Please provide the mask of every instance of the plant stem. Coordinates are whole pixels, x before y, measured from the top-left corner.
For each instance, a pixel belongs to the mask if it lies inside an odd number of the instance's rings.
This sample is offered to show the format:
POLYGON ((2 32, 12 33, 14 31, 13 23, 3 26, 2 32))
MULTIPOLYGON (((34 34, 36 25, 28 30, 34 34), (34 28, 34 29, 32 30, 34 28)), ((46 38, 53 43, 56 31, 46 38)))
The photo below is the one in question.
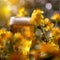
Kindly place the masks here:
POLYGON ((42 32, 46 43, 47 42, 48 42, 47 38, 45 34, 45 32, 42 26, 41 25, 36 28, 42 29, 41 30, 42 32))

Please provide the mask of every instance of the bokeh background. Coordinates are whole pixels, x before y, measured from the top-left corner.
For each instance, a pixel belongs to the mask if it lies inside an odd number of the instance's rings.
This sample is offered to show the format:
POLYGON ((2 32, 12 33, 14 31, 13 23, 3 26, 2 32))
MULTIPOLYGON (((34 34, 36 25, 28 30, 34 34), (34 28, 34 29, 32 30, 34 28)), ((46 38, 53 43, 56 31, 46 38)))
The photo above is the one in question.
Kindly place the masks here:
POLYGON ((17 15, 20 8, 21 7, 25 7, 28 13, 29 13, 28 16, 30 17, 33 10, 37 8, 39 8, 43 10, 44 12, 44 16, 49 18, 55 13, 60 13, 60 0, 0 0, 0 28, 5 27, 7 27, 7 21, 9 21, 12 16, 16 16, 17 15))

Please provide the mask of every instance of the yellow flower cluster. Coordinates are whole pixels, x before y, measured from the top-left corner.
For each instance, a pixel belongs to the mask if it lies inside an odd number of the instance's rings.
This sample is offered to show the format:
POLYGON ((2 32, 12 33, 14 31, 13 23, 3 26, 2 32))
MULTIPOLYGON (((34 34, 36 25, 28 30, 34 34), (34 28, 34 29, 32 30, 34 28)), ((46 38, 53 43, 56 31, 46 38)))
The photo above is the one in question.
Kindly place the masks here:
POLYGON ((21 7, 18 11, 17 17, 24 17, 28 15, 28 14, 24 7, 21 7))
POLYGON ((45 18, 45 25, 44 29, 47 31, 52 29, 54 26, 54 24, 47 18, 45 18))
POLYGON ((40 20, 43 20, 44 16, 41 14, 45 13, 41 10, 39 9, 37 9, 33 11, 31 18, 31 23, 38 25, 43 21, 40 20))
POLYGON ((60 14, 59 13, 55 13, 51 18, 51 19, 56 21, 60 21, 60 14))
MULTIPOLYGON (((41 56, 39 57, 45 56, 45 58, 47 53, 51 54, 55 56, 60 56, 59 54, 60 48, 59 49, 60 45, 60 28, 56 26, 57 27, 55 27, 53 22, 48 18, 44 18, 43 13, 44 12, 39 9, 37 9, 33 11, 31 18, 31 23, 32 23, 37 26, 41 25, 42 27, 43 25, 43 30, 47 32, 45 33, 49 32, 48 36, 49 34, 49 39, 47 38, 48 39, 48 43, 44 42, 43 42, 37 50, 32 51, 32 53, 36 60, 38 60, 39 56, 41 56), (37 54, 41 53, 40 54, 40 55, 37 54), (50 40, 51 40, 51 41, 50 42, 50 40), (38 56, 37 57, 37 55, 38 55, 38 56)), ((58 20, 59 23, 60 19, 60 14, 56 13, 58 14, 54 14, 51 18, 53 20, 58 20)), ((40 39, 41 41, 41 38, 40 39)), ((60 59, 60 58, 59 57, 59 59, 60 59)))
POLYGON ((44 29, 47 31, 53 28, 54 24, 48 19, 50 18, 44 18, 43 13, 45 12, 41 11, 43 10, 37 9, 33 11, 31 18, 31 23, 33 23, 35 25, 40 26, 38 25, 45 26, 44 29))
POLYGON ((13 44, 14 50, 15 51, 15 47, 17 47, 20 50, 20 48, 23 54, 25 55, 30 52, 29 51, 31 46, 32 40, 27 40, 25 37, 23 37, 23 35, 21 33, 18 32, 13 35, 13 33, 9 31, 7 31, 3 29, 0 29, 0 48, 4 47, 6 43, 7 42, 9 41, 10 42, 14 43, 15 42, 15 44, 13 44), (16 41, 16 42, 15 41, 16 41))
MULTIPOLYGON (((48 42, 44 42, 45 39, 44 38, 46 36, 43 36, 43 32, 42 31, 42 35, 38 37, 40 39, 35 38, 38 36, 35 36, 34 30, 33 32, 34 36, 32 37, 33 36, 29 34, 31 34, 29 30, 31 29, 27 28, 27 30, 25 27, 26 31, 26 32, 22 34, 23 33, 17 32, 13 34, 13 32, 2 29, 0 29, 0 52, 1 52, 1 48, 3 48, 3 50, 2 51, 5 51, 5 49, 8 50, 8 53, 7 54, 11 57, 9 57, 10 59, 11 60, 30 60, 29 56, 30 57, 33 56, 35 60, 41 60, 43 58, 47 57, 48 55, 49 54, 54 57, 53 60, 55 60, 55 57, 58 57, 59 59, 60 60, 60 28, 55 26, 54 25, 54 24, 50 19, 46 18, 44 18, 43 14, 44 12, 39 9, 35 9, 37 10, 34 10, 31 17, 31 21, 29 21, 35 25, 33 26, 40 26, 41 25, 43 29, 43 30, 45 33, 45 35, 48 31, 49 32, 48 35, 47 40, 48 38, 48 42), (14 51, 9 55, 9 52, 11 49, 14 51), (8 42, 8 48, 7 48, 6 44, 7 45, 8 42), (33 38, 28 38, 27 37, 29 37, 29 36, 33 38), (26 37, 25 37, 26 34, 28 36, 26 37), (13 49, 11 48, 12 45, 13 49), (43 39, 41 38, 42 36, 43 38, 43 39)), ((20 13, 22 14, 18 15, 20 14, 16 15, 22 17, 22 16, 26 16, 26 13, 24 8, 23 8, 21 10, 20 8, 20 13)), ((60 16, 59 14, 56 14, 54 17, 54 19, 57 19, 55 20, 60 19, 59 15, 60 16)), ((2 52, 4 53, 6 52, 2 52)), ((56 60, 58 60, 57 58, 56 60)))

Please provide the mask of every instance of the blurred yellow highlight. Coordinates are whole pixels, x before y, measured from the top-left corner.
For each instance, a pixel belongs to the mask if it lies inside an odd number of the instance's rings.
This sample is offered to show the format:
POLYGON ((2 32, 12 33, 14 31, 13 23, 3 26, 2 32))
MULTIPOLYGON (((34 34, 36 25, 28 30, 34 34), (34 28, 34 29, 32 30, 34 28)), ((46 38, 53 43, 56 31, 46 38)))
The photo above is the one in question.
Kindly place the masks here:
POLYGON ((5 16, 10 14, 10 8, 5 6, 2 11, 3 11, 3 13, 5 16))
POLYGON ((18 12, 17 16, 19 17, 23 17, 27 16, 27 12, 24 7, 23 7, 19 9, 18 12))

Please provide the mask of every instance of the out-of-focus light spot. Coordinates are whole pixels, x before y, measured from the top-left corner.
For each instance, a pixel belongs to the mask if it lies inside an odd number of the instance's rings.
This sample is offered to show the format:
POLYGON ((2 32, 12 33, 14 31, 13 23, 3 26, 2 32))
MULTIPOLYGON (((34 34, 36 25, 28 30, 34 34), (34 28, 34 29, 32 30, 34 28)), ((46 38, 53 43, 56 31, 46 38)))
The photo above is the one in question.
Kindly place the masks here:
POLYGON ((7 5, 12 5, 11 2, 10 3, 8 0, 7 5))
POLYGON ((13 5, 17 5, 19 2, 19 0, 9 0, 9 2, 13 5))
POLYGON ((35 1, 43 4, 47 3, 46 2, 46 0, 37 0, 35 1))
POLYGON ((46 6, 45 6, 47 10, 51 10, 52 8, 52 4, 50 3, 46 3, 46 6))
POLYGON ((4 0, 6 2, 9 0, 4 0))
POLYGON ((5 6, 4 8, 3 6, 3 13, 5 16, 9 14, 10 14, 10 8, 5 6))
POLYGON ((11 10, 11 6, 8 5, 7 8, 9 10, 11 10))
POLYGON ((24 5, 25 4, 25 0, 20 0, 19 4, 20 2, 20 5, 24 5))
POLYGON ((7 19, 12 15, 10 14, 9 14, 5 16, 7 19))
POLYGON ((18 8, 17 10, 17 6, 11 6, 11 12, 15 14, 17 14, 18 8))

